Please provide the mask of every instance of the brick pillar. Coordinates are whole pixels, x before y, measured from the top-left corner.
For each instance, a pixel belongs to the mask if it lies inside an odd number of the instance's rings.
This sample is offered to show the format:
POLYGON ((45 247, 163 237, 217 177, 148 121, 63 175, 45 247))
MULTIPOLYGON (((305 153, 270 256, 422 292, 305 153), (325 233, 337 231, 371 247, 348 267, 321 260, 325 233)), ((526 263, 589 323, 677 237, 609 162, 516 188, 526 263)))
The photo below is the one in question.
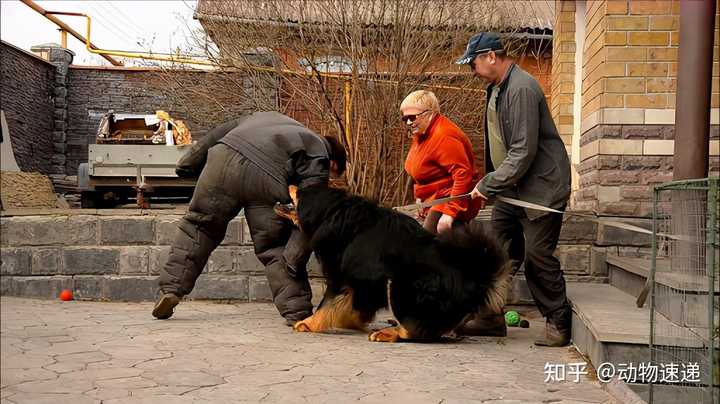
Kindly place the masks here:
POLYGON ((555 4, 556 14, 555 27, 553 31, 553 52, 551 98, 551 113, 560 134, 565 144, 570 146, 573 133, 573 100, 576 44, 575 37, 575 1, 558 0, 555 4))
MULTIPOLYGON (((551 102, 551 113, 560 135, 569 151, 571 147, 574 131, 575 120, 574 115, 574 100, 577 44, 576 43, 576 5, 575 1, 555 0, 555 19, 553 35, 551 102)), ((576 167, 575 158, 572 158, 573 168, 573 192, 577 188, 576 167)), ((570 207, 574 209, 574 195, 570 201, 570 207)))
POLYGON ((56 44, 51 43, 32 47, 31 50, 43 56, 56 67, 53 97, 54 107, 52 140, 53 138, 53 155, 51 161, 51 173, 58 175, 65 175, 66 171, 66 142, 67 120, 68 116, 67 109, 67 98, 68 90, 67 85, 68 69, 72 61, 75 54, 70 49, 63 48, 56 44))
MULTIPOLYGON (((603 215, 648 217, 652 211, 652 185, 671 180, 673 167, 675 99, 679 29, 679 1, 628 1, 604 0, 588 2, 585 17, 585 45, 583 49, 582 100, 579 177, 580 188, 576 196, 576 209, 594 210, 603 215)), ((719 120, 718 53, 714 55, 712 93, 710 147, 710 173, 716 173, 720 164, 718 129, 719 120)))

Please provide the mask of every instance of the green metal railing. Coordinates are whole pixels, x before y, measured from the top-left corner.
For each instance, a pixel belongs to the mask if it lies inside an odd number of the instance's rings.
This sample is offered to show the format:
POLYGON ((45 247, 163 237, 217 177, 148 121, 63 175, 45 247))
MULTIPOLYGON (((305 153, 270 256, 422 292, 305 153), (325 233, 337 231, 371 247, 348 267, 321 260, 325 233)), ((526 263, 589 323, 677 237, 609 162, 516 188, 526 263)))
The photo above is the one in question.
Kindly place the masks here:
POLYGON ((651 285, 650 350, 652 364, 665 373, 650 383, 649 402, 717 403, 720 399, 720 366, 718 362, 719 326, 718 281, 719 274, 718 267, 718 233, 720 229, 718 219, 720 178, 701 179, 670 182, 654 187, 651 285), (671 369, 684 377, 668 379, 667 374, 671 369))

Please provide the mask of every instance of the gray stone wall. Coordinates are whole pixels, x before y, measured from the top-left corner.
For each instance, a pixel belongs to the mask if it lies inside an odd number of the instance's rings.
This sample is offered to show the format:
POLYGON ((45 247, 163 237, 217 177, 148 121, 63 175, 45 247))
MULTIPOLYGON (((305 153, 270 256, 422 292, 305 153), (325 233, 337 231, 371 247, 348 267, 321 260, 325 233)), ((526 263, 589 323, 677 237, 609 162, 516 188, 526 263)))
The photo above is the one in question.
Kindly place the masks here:
POLYGON ((73 52, 58 46, 48 50, 49 61, 56 66, 53 94, 54 94, 53 133, 53 147, 52 168, 53 174, 64 175, 66 171, 66 147, 67 115, 67 94, 68 80, 67 80, 69 68, 74 56, 73 52))
POLYGON ((47 174, 52 173, 53 139, 53 126, 55 66, 35 56, 4 42, 0 42, 0 107, 5 113, 17 163, 22 171, 35 171, 47 174))
MULTIPOLYGON (((54 215, 0 216, 0 294, 55 299, 61 289, 73 289, 77 299, 100 300, 153 300, 157 292, 156 278, 167 257, 181 215, 155 211, 135 211, 125 212, 97 210, 76 210, 54 215)), ((254 254, 248 228, 242 216, 231 221, 223 243, 212 255, 190 298, 256 301, 270 301, 271 297, 262 266, 254 254)), ((606 254, 637 255, 647 251, 649 238, 597 224, 580 217, 568 217, 563 227, 557 252, 568 281, 602 283, 607 281, 606 254)), ((509 299, 511 303, 533 302, 521 272, 515 280, 509 299)), ((322 287, 318 265, 312 260, 309 267, 314 288, 318 294, 322 287)), ((636 220, 632 224, 646 226, 650 224, 636 220)))
MULTIPOLYGON (((44 298, 56 298, 62 289, 74 289, 75 299, 98 300, 122 300, 133 301, 154 299, 157 292, 157 276, 167 258, 181 215, 130 215, 109 211, 105 214, 90 214, 86 211, 77 211, 78 214, 21 216, 4 216, 0 218, 0 276, 0 294, 44 298)), ((244 300, 249 301, 270 300, 269 290, 263 273, 264 269, 254 254, 251 240, 243 217, 238 217, 230 223, 224 241, 213 253, 190 298, 244 300)))
POLYGON ((78 164, 87 160, 87 145, 94 143, 98 124, 103 114, 110 110, 120 113, 154 114, 158 110, 168 111, 173 118, 185 120, 195 137, 201 136, 203 132, 223 122, 256 109, 258 98, 274 98, 277 94, 271 87, 261 91, 253 87, 250 81, 240 74, 174 70, 170 72, 156 69, 101 67, 82 67, 72 66, 69 71, 68 82, 68 114, 66 163, 68 175, 76 175, 78 164))
POLYGON ((0 107, 4 110, 11 135, 16 159, 22 171, 38 171, 44 174, 76 175, 78 165, 87 160, 87 145, 94 143, 98 123, 102 115, 111 110, 121 113, 153 114, 158 110, 168 111, 174 118, 185 120, 195 137, 200 137, 207 130, 220 123, 258 109, 258 105, 277 105, 277 88, 275 83, 264 82, 258 85, 240 73, 176 70, 172 71, 148 68, 88 67, 68 66, 72 58, 68 52, 60 48, 46 49, 50 62, 2 41, 0 48, 0 107))

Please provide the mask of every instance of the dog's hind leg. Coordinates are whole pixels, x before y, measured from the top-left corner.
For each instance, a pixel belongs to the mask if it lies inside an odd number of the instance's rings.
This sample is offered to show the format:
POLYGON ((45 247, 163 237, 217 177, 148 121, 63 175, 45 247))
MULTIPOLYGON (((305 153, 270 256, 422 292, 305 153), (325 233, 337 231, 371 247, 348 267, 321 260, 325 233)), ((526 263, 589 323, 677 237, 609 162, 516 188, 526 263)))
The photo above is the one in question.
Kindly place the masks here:
POLYGON ((326 297, 321 305, 313 315, 295 324, 292 328, 298 332, 324 332, 333 329, 353 329, 366 331, 368 322, 372 319, 372 315, 366 314, 353 309, 352 304, 353 290, 348 290, 341 294, 329 299, 326 297))

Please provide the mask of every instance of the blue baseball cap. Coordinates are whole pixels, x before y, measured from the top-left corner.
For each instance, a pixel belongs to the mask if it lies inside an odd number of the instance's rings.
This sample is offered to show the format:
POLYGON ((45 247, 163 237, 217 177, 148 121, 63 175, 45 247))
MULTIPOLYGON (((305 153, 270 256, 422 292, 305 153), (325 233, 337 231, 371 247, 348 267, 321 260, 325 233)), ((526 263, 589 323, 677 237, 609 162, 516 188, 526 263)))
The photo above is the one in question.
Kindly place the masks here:
POLYGON ((502 51, 504 50, 498 34, 491 32, 481 32, 481 33, 474 35, 469 41, 464 54, 454 63, 461 65, 468 64, 477 56, 492 51, 502 51))

